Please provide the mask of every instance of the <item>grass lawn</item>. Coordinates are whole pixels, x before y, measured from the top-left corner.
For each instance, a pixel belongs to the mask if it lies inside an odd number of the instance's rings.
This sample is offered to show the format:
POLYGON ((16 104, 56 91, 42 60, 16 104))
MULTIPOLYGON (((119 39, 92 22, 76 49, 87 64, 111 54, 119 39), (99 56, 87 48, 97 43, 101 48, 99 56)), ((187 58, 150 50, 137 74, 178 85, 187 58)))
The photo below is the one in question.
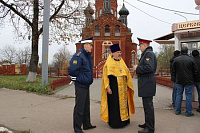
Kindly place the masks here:
MULTIPOLYGON (((43 86, 41 85, 42 81, 42 77, 37 77, 35 82, 29 82, 27 83, 26 81, 27 75, 22 75, 18 76, 0 76, 0 88, 5 88, 19 90, 23 90, 27 91, 40 93, 43 94, 51 94, 51 91, 50 86, 43 86)), ((49 83, 53 81, 54 80, 59 79, 57 78, 50 78, 48 79, 49 83)))

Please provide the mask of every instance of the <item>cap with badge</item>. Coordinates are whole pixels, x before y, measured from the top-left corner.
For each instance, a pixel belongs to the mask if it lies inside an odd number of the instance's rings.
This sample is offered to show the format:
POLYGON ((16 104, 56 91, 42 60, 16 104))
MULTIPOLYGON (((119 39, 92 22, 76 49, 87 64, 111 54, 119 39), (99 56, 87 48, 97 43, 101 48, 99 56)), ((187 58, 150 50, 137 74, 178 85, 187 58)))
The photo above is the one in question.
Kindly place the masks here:
POLYGON ((93 41, 93 37, 89 37, 84 39, 83 39, 79 41, 81 44, 92 43, 93 41))
POLYGON ((139 42, 138 46, 139 45, 145 43, 149 45, 151 43, 149 42, 153 42, 151 40, 141 39, 142 38, 137 38, 139 42))
POLYGON ((118 43, 116 44, 114 44, 110 46, 110 49, 112 53, 119 51, 120 51, 120 48, 118 43))

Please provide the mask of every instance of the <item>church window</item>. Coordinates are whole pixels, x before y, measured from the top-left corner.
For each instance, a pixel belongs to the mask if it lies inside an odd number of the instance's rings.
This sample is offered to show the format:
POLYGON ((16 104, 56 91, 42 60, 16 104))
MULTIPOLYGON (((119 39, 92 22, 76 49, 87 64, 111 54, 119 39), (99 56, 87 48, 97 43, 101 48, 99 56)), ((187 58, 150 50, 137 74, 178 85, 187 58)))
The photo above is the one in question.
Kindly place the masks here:
POLYGON ((110 47, 112 44, 112 42, 110 41, 104 41, 102 45, 102 58, 107 59, 110 53, 110 47))
POLYGON ((111 26, 107 25, 105 27, 105 36, 110 36, 110 27, 111 26))
POLYGON ((97 10, 95 18, 97 19, 98 17, 98 12, 97 10))
POLYGON ((120 36, 120 26, 118 25, 116 26, 115 27, 115 36, 120 36))
POLYGON ((135 51, 131 52, 131 63, 132 67, 134 65, 136 65, 135 62, 135 52, 133 52, 135 51))
POLYGON ((111 14, 113 14, 113 9, 111 9, 111 14))
POLYGON ((95 36, 100 36, 100 30, 98 25, 96 25, 95 28, 95 36))
POLYGON ((105 50, 105 58, 107 59, 109 55, 110 48, 108 47, 106 47, 105 50))
POLYGON ((100 9, 100 13, 99 16, 103 15, 102 14, 102 9, 100 9))
POLYGON ((105 11, 107 9, 109 9, 109 0, 104 0, 104 7, 105 11))

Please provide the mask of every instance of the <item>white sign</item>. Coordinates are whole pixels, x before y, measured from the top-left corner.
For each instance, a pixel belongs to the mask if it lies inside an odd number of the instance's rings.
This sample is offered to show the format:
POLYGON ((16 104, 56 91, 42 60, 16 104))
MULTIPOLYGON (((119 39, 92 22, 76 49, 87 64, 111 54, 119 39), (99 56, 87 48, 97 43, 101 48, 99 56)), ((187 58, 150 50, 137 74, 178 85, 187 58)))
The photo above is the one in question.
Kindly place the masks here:
POLYGON ((183 29, 187 29, 196 28, 200 27, 200 20, 196 21, 192 21, 183 23, 178 23, 178 28, 179 30, 183 29))

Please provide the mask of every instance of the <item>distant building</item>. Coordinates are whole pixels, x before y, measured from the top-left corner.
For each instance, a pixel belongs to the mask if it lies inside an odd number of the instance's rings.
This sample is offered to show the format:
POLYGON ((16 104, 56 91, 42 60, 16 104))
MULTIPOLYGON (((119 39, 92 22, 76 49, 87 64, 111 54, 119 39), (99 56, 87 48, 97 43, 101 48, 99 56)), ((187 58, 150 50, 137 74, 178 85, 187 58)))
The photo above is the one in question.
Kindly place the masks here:
MULTIPOLYGON (((191 55, 191 52, 194 50, 198 50, 200 53, 200 20, 193 20, 195 21, 190 21, 178 23, 174 23, 172 26, 172 33, 170 33, 167 35, 154 39, 154 41, 160 44, 171 44, 175 46, 175 50, 181 50, 183 46, 188 48, 188 54, 191 55)), ((198 97, 196 89, 194 89, 193 94, 193 101, 197 102, 195 103, 193 103, 193 107, 198 107, 197 100, 198 102, 198 97)), ((186 99, 184 95, 183 98, 184 101, 186 99)))
POLYGON ((181 50, 181 49, 183 46, 188 47, 188 54, 191 55, 192 50, 198 50, 200 53, 200 20, 196 20, 194 21, 190 21, 178 23, 174 23, 172 26, 172 33, 169 34, 158 38, 154 39, 154 41, 160 44, 174 44, 175 48, 175 50, 181 50))
MULTIPOLYGON (((126 8, 124 4, 123 5, 119 12, 119 19, 117 16, 117 0, 96 0, 95 2, 95 6, 96 10, 94 11, 91 7, 89 3, 88 6, 84 11, 85 17, 86 17, 85 26, 82 30, 82 39, 92 36, 94 36, 93 45, 94 43, 93 48, 92 55, 94 59, 94 67, 104 63, 109 54, 110 50, 109 48, 111 44, 119 43, 120 45, 121 50, 122 54, 122 57, 129 68, 130 67, 134 64, 135 64, 135 59, 137 56, 137 44, 133 43, 131 38, 132 36, 131 30, 127 27, 127 16, 129 15, 129 11, 126 8), (95 14, 95 19, 93 18, 93 14, 95 14)), ((78 43, 77 42, 76 46, 76 50, 80 49, 82 44, 78 43)))

